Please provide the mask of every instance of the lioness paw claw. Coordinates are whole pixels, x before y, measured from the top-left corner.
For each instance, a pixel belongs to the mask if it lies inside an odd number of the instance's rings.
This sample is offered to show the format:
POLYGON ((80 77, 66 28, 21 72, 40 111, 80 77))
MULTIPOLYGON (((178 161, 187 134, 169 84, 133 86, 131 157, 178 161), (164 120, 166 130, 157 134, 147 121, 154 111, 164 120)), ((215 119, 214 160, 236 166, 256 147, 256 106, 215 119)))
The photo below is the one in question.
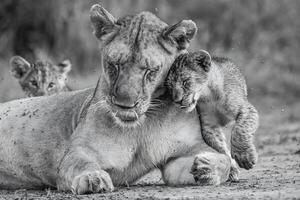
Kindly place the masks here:
POLYGON ((114 187, 111 179, 108 173, 102 170, 99 171, 89 172, 85 172, 75 177, 72 183, 72 192, 75 194, 98 193, 103 192, 110 192, 114 190, 114 187))
POLYGON ((230 172, 228 180, 232 182, 238 182, 239 180, 239 174, 240 172, 235 161, 233 160, 232 159, 231 169, 230 167, 230 172))

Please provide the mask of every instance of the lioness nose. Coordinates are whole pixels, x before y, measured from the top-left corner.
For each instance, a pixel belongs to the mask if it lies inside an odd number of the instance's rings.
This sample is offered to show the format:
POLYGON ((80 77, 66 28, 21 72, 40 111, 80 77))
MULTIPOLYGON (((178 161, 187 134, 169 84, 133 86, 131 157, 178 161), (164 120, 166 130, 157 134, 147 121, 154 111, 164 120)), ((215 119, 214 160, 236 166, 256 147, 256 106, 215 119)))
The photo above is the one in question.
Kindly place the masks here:
POLYGON ((124 109, 129 109, 135 107, 137 104, 138 96, 136 92, 130 88, 126 88, 121 86, 122 87, 116 87, 114 93, 114 94, 112 97, 112 103, 124 109))
POLYGON ((112 103, 117 106, 123 109, 130 109, 136 107, 136 106, 138 103, 137 101, 133 102, 134 101, 126 101, 118 99, 114 96, 112 96, 112 103))

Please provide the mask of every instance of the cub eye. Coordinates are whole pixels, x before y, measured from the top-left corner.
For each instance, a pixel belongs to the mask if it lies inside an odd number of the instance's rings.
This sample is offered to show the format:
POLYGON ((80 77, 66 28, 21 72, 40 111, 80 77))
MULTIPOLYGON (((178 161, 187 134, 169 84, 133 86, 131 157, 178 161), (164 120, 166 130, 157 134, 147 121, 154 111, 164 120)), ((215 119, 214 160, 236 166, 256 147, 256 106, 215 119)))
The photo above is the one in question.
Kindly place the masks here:
POLYGON ((158 71, 159 70, 149 70, 149 68, 146 72, 146 77, 148 81, 154 81, 157 75, 158 71))
POLYGON ((55 87, 55 83, 51 82, 50 82, 48 86, 49 89, 51 89, 55 87))
POLYGON ((29 82, 31 86, 36 87, 38 87, 38 84, 36 80, 32 80, 29 82))
POLYGON ((118 75, 119 67, 117 64, 109 63, 108 64, 107 70, 106 70, 108 75, 112 78, 114 78, 118 75))

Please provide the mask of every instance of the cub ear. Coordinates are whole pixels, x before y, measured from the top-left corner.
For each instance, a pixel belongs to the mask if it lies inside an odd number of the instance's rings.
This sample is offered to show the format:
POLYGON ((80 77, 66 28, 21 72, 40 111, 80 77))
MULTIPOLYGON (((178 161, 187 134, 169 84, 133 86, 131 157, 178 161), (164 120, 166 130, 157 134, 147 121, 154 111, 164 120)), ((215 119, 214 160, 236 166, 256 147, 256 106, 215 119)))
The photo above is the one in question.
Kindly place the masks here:
POLYGON ((168 39, 172 42, 171 43, 176 45, 178 50, 182 50, 187 49, 191 40, 193 39, 197 32, 197 27, 195 23, 191 20, 182 20, 182 21, 174 25, 167 28, 162 34, 163 38, 168 39))
POLYGON ((71 60, 66 59, 68 60, 65 60, 57 65, 56 67, 55 65, 55 69, 62 74, 67 74, 71 71, 72 67, 72 65, 70 61, 71 60))
POLYGON ((203 50, 198 50, 200 51, 195 52, 196 58, 195 58, 200 67, 202 67, 204 71, 209 72, 211 67, 212 60, 211 56, 207 51, 203 50))
POLYGON ((101 6, 98 4, 96 4, 92 6, 90 10, 90 19, 94 29, 94 33, 97 38, 102 41, 107 39, 115 33, 117 29, 116 20, 112 15, 101 6))
POLYGON ((30 63, 25 60, 25 59, 20 56, 13 56, 10 60, 11 72, 14 77, 18 79, 22 78, 30 68, 30 63))

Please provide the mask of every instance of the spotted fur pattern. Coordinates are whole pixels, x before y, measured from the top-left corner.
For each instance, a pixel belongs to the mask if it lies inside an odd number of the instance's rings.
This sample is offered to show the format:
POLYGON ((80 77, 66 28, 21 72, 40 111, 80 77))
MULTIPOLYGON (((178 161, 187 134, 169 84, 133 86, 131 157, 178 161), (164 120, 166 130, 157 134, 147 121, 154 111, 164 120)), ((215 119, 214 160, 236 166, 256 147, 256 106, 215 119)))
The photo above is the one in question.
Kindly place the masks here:
POLYGON ((28 97, 41 96, 47 96, 71 90, 66 86, 67 75, 71 68, 71 63, 67 60, 62 62, 57 65, 55 65, 46 61, 38 61, 31 64, 23 58, 19 56, 12 57, 10 62, 12 75, 17 79, 21 87, 24 92, 28 97))

